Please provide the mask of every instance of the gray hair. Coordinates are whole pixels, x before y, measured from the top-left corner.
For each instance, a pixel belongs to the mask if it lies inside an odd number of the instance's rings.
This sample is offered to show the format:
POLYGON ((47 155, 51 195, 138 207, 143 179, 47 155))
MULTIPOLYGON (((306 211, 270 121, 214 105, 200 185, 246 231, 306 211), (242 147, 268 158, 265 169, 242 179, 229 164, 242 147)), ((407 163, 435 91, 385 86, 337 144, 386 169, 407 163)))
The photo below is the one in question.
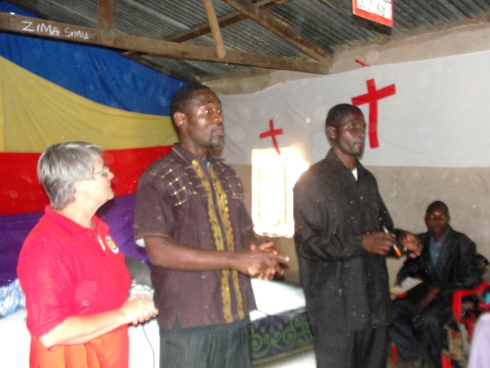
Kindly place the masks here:
POLYGON ((84 142, 65 142, 67 143, 56 144, 49 147, 42 153, 39 159, 37 167, 37 175, 49 198, 52 209, 59 210, 65 207, 75 199, 75 182, 83 180, 89 180, 93 179, 95 163, 103 160, 101 147, 84 142))

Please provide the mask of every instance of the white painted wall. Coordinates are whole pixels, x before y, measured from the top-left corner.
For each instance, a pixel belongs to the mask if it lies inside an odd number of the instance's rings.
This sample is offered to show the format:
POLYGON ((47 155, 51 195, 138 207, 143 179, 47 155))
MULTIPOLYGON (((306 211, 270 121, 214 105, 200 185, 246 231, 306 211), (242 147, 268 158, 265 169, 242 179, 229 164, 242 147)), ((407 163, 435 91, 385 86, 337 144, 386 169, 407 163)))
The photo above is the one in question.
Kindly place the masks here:
MULTIPOLYGON (((381 193, 395 221, 396 226, 417 232, 425 231, 423 218, 426 207, 431 202, 437 199, 447 202, 452 217, 451 223, 455 230, 465 233, 477 243, 478 251, 490 259, 490 168, 449 169, 406 167, 369 167, 377 178, 381 193)), ((330 74, 340 73, 362 67, 354 61, 358 60, 371 65, 378 65, 420 60, 481 51, 490 50, 490 23, 481 23, 462 26, 452 29, 393 41, 378 45, 365 46, 352 49, 336 49, 330 74)), ((288 80, 316 77, 310 74, 280 71, 261 71, 256 74, 234 79, 218 80, 205 83, 219 93, 229 94, 252 93, 288 80)), ((289 281, 298 282, 297 267, 293 242, 286 239, 276 239, 282 251, 290 254, 292 258, 289 281)), ((239 173, 245 182, 245 189, 249 191, 251 187, 249 183, 251 168, 238 164, 239 173)), ((389 261, 390 278, 393 278, 401 263, 389 261)), ((325 153, 328 149, 328 144, 325 139, 325 153)), ((481 72, 490 73, 490 69, 481 72)))

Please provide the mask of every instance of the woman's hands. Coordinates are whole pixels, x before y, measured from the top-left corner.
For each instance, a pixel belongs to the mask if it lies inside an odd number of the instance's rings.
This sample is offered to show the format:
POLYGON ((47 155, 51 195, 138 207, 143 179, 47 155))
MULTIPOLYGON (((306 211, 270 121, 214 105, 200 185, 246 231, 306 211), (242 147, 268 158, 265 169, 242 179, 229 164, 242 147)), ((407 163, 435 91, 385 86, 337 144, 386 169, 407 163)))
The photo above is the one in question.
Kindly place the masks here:
POLYGON ((126 322, 135 325, 145 322, 154 317, 158 315, 158 311, 155 307, 154 302, 148 299, 148 296, 144 294, 139 294, 132 297, 126 301, 120 309, 120 312, 124 315, 126 322))

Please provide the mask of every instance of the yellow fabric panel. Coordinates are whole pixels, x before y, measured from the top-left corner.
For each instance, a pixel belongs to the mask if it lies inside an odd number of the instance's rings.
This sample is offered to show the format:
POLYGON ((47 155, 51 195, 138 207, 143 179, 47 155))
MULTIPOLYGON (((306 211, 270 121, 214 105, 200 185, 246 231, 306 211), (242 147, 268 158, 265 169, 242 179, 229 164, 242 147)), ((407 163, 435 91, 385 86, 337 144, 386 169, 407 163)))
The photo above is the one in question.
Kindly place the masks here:
POLYGON ((129 112, 105 106, 87 99, 60 87, 20 67, 0 56, 0 129, 0 144, 1 152, 41 152, 48 146, 55 143, 74 140, 85 141, 99 145, 105 149, 121 149, 170 145, 179 140, 170 117, 129 112))
POLYGON ((1 74, 2 70, 1 65, 2 58, 0 56, 0 152, 4 152, 4 128, 3 105, 2 90, 3 92, 2 83, 3 78, 2 80, 1 74))

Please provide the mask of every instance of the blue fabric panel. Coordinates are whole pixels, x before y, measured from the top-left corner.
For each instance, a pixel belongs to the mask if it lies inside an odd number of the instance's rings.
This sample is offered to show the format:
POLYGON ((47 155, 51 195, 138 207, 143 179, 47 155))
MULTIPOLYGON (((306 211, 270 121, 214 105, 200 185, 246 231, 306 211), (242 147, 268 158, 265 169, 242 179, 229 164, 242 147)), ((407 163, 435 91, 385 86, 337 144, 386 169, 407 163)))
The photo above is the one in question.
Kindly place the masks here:
MULTIPOLYGON (((16 269, 19 255, 23 242, 32 229, 37 223, 44 213, 41 212, 16 215, 6 215, 0 216, 0 287, 7 285, 17 278, 16 269)), ((147 262, 148 264, 148 260, 145 249, 138 246, 134 241, 134 232, 133 225, 136 194, 129 195, 116 198, 106 203, 98 210, 97 215, 101 217, 110 227, 110 232, 115 242, 125 256, 131 258, 147 262)))
MULTIPOLYGON (((169 116, 169 106, 170 100, 175 91, 187 82, 164 74, 143 65, 113 51, 100 47, 2 32, 0 32, 0 55, 27 70, 66 89, 91 100, 105 105, 123 110, 149 114, 169 116)), ((0 12, 12 12, 19 15, 34 16, 4 1, 0 1, 0 12)))

